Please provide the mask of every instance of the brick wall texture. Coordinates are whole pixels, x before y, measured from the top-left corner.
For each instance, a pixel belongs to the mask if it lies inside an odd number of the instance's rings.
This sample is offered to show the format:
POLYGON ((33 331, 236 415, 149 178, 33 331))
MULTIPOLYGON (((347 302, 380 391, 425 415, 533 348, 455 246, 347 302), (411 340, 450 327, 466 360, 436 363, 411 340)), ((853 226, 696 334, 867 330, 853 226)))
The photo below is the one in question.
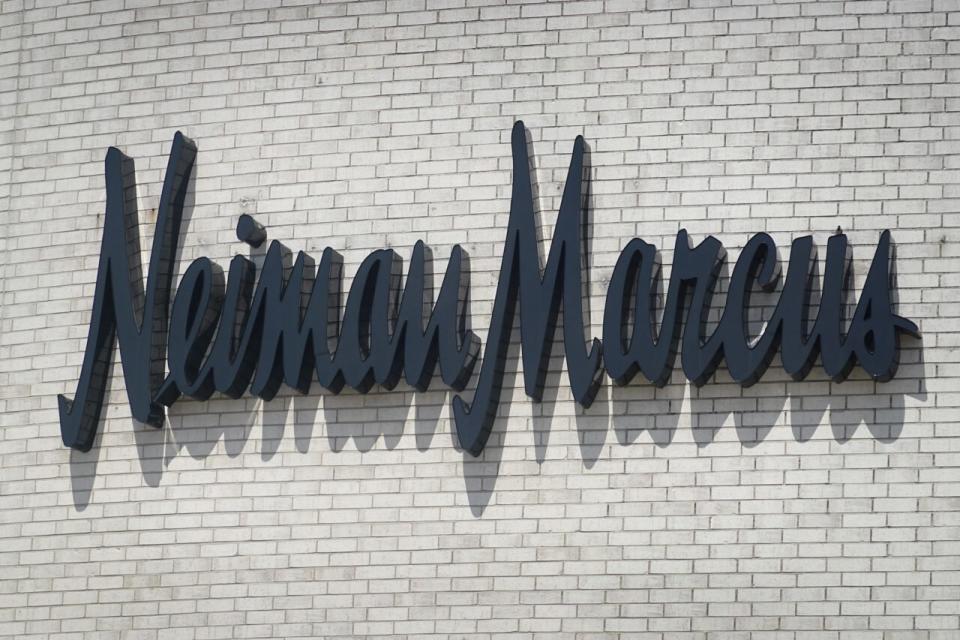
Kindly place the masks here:
POLYGON ((960 365, 960 6, 953 0, 786 1, 748 0, 379 0, 356 2, 83 0, 2 0, 0 26, 0 636, 12 638, 175 638, 330 637, 866 640, 960 638, 960 365), (526 398, 516 344, 507 365, 505 399, 482 457, 459 450, 443 384, 421 394, 402 383, 392 391, 297 394, 285 387, 276 399, 180 400, 160 431, 131 420, 120 366, 115 366, 97 441, 89 453, 70 450, 60 440, 56 394, 74 394, 89 326, 104 215, 103 159, 110 145, 135 158, 142 245, 148 253, 171 139, 179 129, 199 146, 177 272, 202 255, 224 266, 234 254, 261 256, 234 236, 237 217, 249 212, 288 247, 318 256, 327 245, 344 254, 346 283, 369 251, 391 246, 407 261, 418 238, 434 249, 437 285, 454 244, 471 255, 471 326, 485 341, 505 237, 511 186, 510 130, 518 118, 528 127, 545 246, 551 237, 574 138, 582 134, 590 148, 590 332, 599 337, 605 292, 618 252, 634 236, 661 247, 668 274, 675 234, 685 227, 696 242, 715 234, 735 258, 753 232, 770 232, 785 264, 792 239, 812 233, 824 259, 827 238, 840 226, 854 244, 854 289, 861 287, 881 229, 891 229, 896 246, 898 313, 918 323, 923 339, 905 339, 897 378, 880 385, 859 369, 843 384, 832 383, 818 366, 802 383, 790 380, 776 360, 758 384, 742 389, 723 368, 702 388, 689 385, 679 370, 661 390, 639 378, 624 388, 605 382, 593 407, 584 411, 572 400, 561 347, 555 348, 542 404, 526 398))

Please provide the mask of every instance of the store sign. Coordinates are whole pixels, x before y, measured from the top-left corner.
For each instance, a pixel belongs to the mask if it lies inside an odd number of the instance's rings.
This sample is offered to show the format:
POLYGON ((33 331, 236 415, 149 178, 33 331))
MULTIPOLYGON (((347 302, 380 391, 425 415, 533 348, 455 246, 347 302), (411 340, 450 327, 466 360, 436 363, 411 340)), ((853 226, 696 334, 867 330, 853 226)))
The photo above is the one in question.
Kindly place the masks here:
MULTIPOLYGON (((185 197, 197 147, 178 131, 174 138, 160 201, 145 289, 142 283, 133 162, 113 147, 105 159, 106 212, 90 329, 75 399, 59 396, 61 432, 65 445, 85 451, 91 448, 100 418, 114 345, 117 341, 131 413, 135 419, 160 428, 167 408, 182 396, 203 400, 218 392, 237 399, 246 392, 269 401, 283 384, 306 394, 314 380, 334 394, 346 386, 364 394, 376 384, 392 390, 402 378, 417 391, 426 390, 437 368, 444 385, 462 393, 480 362, 473 400, 453 398, 454 425, 462 448, 477 456, 482 452, 498 410, 514 320, 518 315, 525 392, 540 401, 559 314, 563 310, 563 340, 571 390, 579 405, 590 407, 606 372, 618 386, 630 383, 638 373, 659 387, 669 380, 678 350, 684 375, 697 386, 705 383, 724 360, 733 379, 747 387, 761 377, 779 348, 784 369, 798 381, 806 376, 818 357, 831 380, 843 381, 857 363, 875 380, 888 381, 897 370, 900 333, 918 335, 917 325, 893 313, 890 232, 882 232, 853 317, 845 330, 844 303, 849 281, 847 237, 840 232, 829 238, 817 318, 808 322, 817 271, 815 249, 809 236, 794 239, 781 295, 759 338, 748 336, 746 317, 752 289, 774 290, 780 275, 776 246, 767 233, 753 235, 735 263, 719 325, 706 337, 705 322, 726 251, 712 236, 694 246, 684 229, 677 236, 661 322, 655 320, 661 269, 656 248, 640 239, 629 240, 614 268, 603 316, 603 340, 586 338, 582 267, 585 262, 583 186, 585 142, 579 136, 575 142, 546 267, 540 264, 525 129, 518 121, 512 132, 513 180, 510 214, 490 326, 481 360, 479 338, 465 327, 469 281, 466 253, 454 246, 435 303, 426 290, 428 250, 418 241, 401 289, 399 256, 391 249, 376 250, 362 262, 350 286, 341 314, 342 262, 335 250, 325 249, 318 263, 301 251, 290 270, 284 263, 284 246, 274 240, 267 249, 259 279, 253 261, 239 254, 232 259, 226 279, 219 266, 203 256, 189 265, 173 296, 171 290, 185 197)), ((237 229, 239 239, 256 246, 265 241, 264 229, 243 215, 237 229)))

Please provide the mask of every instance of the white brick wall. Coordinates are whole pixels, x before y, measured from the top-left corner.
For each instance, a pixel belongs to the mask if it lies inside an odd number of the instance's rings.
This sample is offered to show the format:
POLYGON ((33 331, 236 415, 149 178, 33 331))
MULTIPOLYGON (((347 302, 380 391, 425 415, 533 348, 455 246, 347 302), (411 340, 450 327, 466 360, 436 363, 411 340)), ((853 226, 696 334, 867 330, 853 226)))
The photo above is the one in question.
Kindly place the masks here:
POLYGON ((956 638, 960 624, 960 393, 960 250, 960 8, 954 0, 789 1, 625 0, 514 3, 501 0, 399 0, 319 3, 199 2, 2 0, 0 24, 0 269, 0 636, 23 638, 439 637, 466 638, 893 639, 956 638), (855 245, 857 287, 862 284, 880 230, 890 227, 898 247, 899 312, 919 324, 924 339, 906 341, 897 379, 877 386, 859 370, 842 386, 830 383, 818 367, 806 382, 790 382, 776 361, 760 383, 744 391, 725 374, 698 390, 677 374, 666 388, 606 386, 586 413, 572 402, 561 357, 555 356, 543 405, 525 398, 521 374, 506 377, 513 394, 481 459, 455 449, 447 392, 399 390, 307 396, 177 403, 162 432, 131 422, 122 379, 115 375, 97 443, 89 454, 68 450, 60 443, 56 395, 74 392, 89 320, 103 218, 103 156, 112 144, 136 159, 143 242, 150 237, 170 141, 178 128, 199 144, 192 206, 178 269, 202 254, 221 262, 248 250, 232 233, 239 213, 252 213, 289 247, 318 255, 325 245, 344 253, 348 279, 369 250, 391 245, 405 258, 422 237, 442 265, 457 242, 472 256, 472 327, 485 338, 510 203, 510 125, 522 117, 531 136, 545 237, 550 238, 573 138, 582 133, 592 150, 592 323, 598 336, 606 283, 619 250, 634 235, 660 246, 669 265, 675 232, 685 226, 696 240, 715 234, 735 257, 752 232, 769 231, 787 256, 791 239, 812 232, 820 248, 839 224, 855 245))

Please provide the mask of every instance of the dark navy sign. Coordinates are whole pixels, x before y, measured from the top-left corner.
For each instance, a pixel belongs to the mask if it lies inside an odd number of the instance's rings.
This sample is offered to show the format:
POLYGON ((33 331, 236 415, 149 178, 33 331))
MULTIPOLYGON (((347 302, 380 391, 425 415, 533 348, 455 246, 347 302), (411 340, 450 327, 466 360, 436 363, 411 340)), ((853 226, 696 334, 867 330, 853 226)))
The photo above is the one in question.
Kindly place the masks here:
MULTIPOLYGON (((268 247, 259 280, 252 261, 238 254, 231 260, 228 276, 206 257, 195 260, 186 271, 171 302, 171 284, 187 186, 196 156, 195 144, 178 132, 174 138, 162 192, 144 291, 136 219, 133 162, 113 147, 105 160, 106 215, 91 323, 75 400, 59 396, 61 432, 65 445, 85 451, 92 447, 103 404, 107 375, 117 339, 131 413, 136 420, 162 427, 166 408, 183 395, 204 401, 216 391, 238 399, 245 391, 269 401, 283 384, 307 394, 314 379, 333 394, 348 386, 363 394, 376 384, 391 390, 402 378, 418 391, 426 390, 437 368, 445 385, 461 392, 473 374, 480 352, 480 341, 466 326, 469 279, 467 255, 459 245, 454 248, 435 302, 427 291, 429 250, 418 241, 401 291, 401 260, 391 248, 373 252, 360 264, 341 311, 342 261, 334 249, 325 249, 318 263, 301 251, 289 269, 285 247, 275 240, 268 247)), ((583 306, 585 142, 579 136, 575 142, 546 268, 540 262, 524 125, 517 121, 512 133, 513 187, 508 228, 490 326, 473 399, 453 398, 455 426, 461 446, 475 456, 482 452, 497 413, 515 316, 519 316, 525 392, 540 401, 558 317, 563 310, 563 338, 571 389, 578 404, 590 407, 606 370, 616 384, 626 385, 639 373, 660 387, 669 380, 678 350, 684 375, 697 386, 706 383, 724 359, 733 379, 746 387, 759 380, 779 347, 784 368, 797 381, 806 377, 818 357, 831 380, 843 381, 857 363, 878 382, 891 379, 897 370, 900 333, 919 335, 916 325, 892 312, 890 232, 883 231, 852 320, 844 333, 844 300, 850 280, 847 236, 838 232, 829 239, 819 309, 811 327, 807 320, 817 271, 815 249, 809 236, 794 240, 781 297, 759 338, 748 337, 746 315, 752 288, 774 291, 781 271, 771 236, 761 232, 750 239, 734 266, 720 323, 709 337, 703 329, 726 251, 713 236, 694 246, 685 230, 678 232, 661 324, 654 321, 661 266, 656 248, 637 238, 627 243, 613 271, 603 317, 603 339, 587 342, 583 306)), ((248 216, 241 216, 236 235, 254 247, 266 240, 265 230, 248 216)))

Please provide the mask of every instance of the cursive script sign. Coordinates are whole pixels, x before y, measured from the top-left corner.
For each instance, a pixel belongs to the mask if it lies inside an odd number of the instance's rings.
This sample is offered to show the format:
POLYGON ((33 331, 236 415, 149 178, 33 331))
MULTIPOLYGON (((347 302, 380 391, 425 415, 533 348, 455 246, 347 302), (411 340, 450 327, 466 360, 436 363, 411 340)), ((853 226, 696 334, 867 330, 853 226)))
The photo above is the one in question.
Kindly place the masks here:
MULTIPOLYGON (((342 260, 334 249, 325 248, 318 264, 302 251, 288 269, 284 245, 274 240, 267 249, 259 279, 253 261, 237 254, 230 263, 227 276, 206 256, 191 262, 172 297, 171 285, 187 187, 197 152, 194 143, 178 132, 174 137, 161 195, 145 288, 142 279, 136 218, 133 162, 113 147, 105 159, 106 215, 91 321, 79 383, 73 401, 59 395, 61 433, 65 445, 85 451, 91 449, 99 422, 114 346, 117 341, 132 417, 156 427, 162 426, 166 408, 182 396, 203 400, 218 392, 237 399, 246 392, 269 401, 283 384, 306 394, 314 380, 333 394, 347 386, 364 394, 376 384, 392 390, 402 378, 416 390, 426 391, 438 367, 443 384, 461 393, 481 361, 473 400, 453 399, 454 424, 462 448, 476 456, 483 450, 499 407, 512 328, 518 316, 526 395, 541 400, 558 317, 562 307, 564 348, 571 390, 579 405, 590 407, 606 371, 617 385, 629 384, 639 373, 659 387, 669 380, 678 350, 684 375, 697 386, 706 383, 724 359, 733 379, 746 387, 759 380, 779 348, 784 369, 796 380, 804 379, 818 358, 831 380, 843 381, 857 363, 876 381, 890 380, 897 370, 900 333, 919 335, 915 324, 893 313, 890 232, 882 232, 850 325, 845 330, 844 302, 849 284, 849 248, 846 236, 838 232, 829 239, 816 321, 808 322, 817 261, 811 236, 794 239, 781 295, 760 337, 749 338, 746 318, 752 289, 775 290, 780 274, 776 245, 766 232, 752 236, 733 267, 724 307, 717 327, 708 337, 704 327, 726 251, 713 236, 694 246, 685 229, 678 234, 660 324, 655 321, 661 277, 657 248, 637 238, 628 242, 614 267, 603 316, 603 339, 586 340, 582 271, 585 258, 583 188, 585 144, 581 136, 575 142, 546 266, 540 264, 525 128, 517 121, 512 132, 513 183, 509 220, 487 341, 480 360, 480 340, 466 327, 469 278, 467 253, 458 245, 453 248, 435 303, 427 290, 429 250, 418 241, 401 288, 401 260, 391 248, 375 251, 361 262, 341 310, 342 260)), ((265 241, 265 232, 250 216, 240 216, 237 238, 257 247, 265 241)))

